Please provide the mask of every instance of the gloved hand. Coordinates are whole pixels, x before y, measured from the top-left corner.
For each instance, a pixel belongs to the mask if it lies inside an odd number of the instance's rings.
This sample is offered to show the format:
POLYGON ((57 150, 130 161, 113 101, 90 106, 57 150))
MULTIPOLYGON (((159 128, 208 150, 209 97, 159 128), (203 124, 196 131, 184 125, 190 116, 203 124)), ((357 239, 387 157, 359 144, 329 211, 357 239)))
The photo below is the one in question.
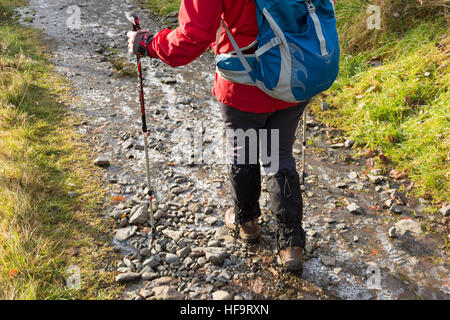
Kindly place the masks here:
POLYGON ((128 49, 130 54, 138 54, 141 56, 149 56, 147 47, 149 46, 154 36, 147 31, 141 31, 135 32, 131 31, 127 33, 128 41, 128 49))

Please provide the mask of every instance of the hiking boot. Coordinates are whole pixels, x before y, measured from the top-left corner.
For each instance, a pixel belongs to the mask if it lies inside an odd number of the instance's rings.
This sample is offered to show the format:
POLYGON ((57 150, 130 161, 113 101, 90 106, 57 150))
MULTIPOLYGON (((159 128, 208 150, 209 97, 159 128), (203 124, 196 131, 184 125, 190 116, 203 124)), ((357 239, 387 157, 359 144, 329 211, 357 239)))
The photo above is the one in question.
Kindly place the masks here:
MULTIPOLYGON (((258 218, 257 218, 250 221, 238 224, 239 231, 239 235, 242 240, 246 242, 256 242, 260 237, 260 233, 258 223, 258 218)), ((235 232, 236 232, 236 226, 234 210, 233 208, 230 209, 225 212, 225 218, 224 220, 226 227, 235 232)))
POLYGON ((303 263, 303 251, 302 247, 287 247, 287 248, 280 250, 280 255, 281 263, 283 267, 284 270, 292 272, 300 272, 302 271, 303 263))

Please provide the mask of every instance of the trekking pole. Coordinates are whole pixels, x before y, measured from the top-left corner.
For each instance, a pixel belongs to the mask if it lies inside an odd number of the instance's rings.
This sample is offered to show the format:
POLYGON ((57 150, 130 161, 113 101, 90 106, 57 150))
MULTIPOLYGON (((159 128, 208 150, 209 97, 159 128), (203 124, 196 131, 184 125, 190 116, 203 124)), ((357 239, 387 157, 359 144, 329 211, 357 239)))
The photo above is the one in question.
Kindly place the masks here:
POLYGON ((307 108, 306 106, 303 112, 303 125, 302 144, 302 177, 301 190, 304 191, 306 190, 305 185, 305 177, 306 173, 305 164, 306 142, 306 126, 307 112, 307 108))
MULTIPOLYGON (((150 217, 152 236, 155 230, 154 227, 154 215, 152 201, 153 203, 153 197, 151 188, 150 169, 149 163, 148 144, 148 136, 150 135, 150 131, 147 128, 145 106, 142 71, 141 58, 139 54, 136 55, 137 61, 137 68, 140 85, 140 102, 142 118, 142 130, 144 138, 144 148, 146 164, 146 168, 147 182, 149 202, 150 217)), ((126 13, 127 19, 132 23, 134 32, 140 31, 140 25, 139 18, 133 13, 126 13)))

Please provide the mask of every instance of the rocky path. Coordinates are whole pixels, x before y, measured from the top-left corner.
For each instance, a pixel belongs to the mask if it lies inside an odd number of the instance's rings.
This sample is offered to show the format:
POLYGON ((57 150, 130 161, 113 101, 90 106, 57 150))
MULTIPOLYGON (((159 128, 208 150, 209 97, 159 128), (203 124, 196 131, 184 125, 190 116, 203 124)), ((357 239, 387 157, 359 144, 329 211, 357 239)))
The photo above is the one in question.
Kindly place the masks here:
MULTIPOLYGON (((146 79, 145 84, 150 127, 151 169, 156 198, 157 233, 153 236, 149 231, 147 205, 144 195, 146 190, 136 79, 119 73, 113 68, 111 62, 122 58, 133 64, 133 58, 126 56, 125 34, 130 27, 124 15, 124 11, 136 11, 141 18, 141 23, 151 31, 158 31, 165 22, 138 7, 131 1, 101 1, 31 0, 28 8, 19 11, 23 23, 44 31, 53 47, 53 60, 58 72, 71 81, 77 101, 71 108, 85 120, 79 129, 97 152, 97 164, 103 167, 105 186, 111 194, 104 218, 112 221, 111 240, 123 258, 110 268, 116 275, 116 281, 126 283, 123 299, 402 299, 407 298, 450 299, 449 263, 442 238, 424 231, 428 217, 422 212, 421 203, 404 197, 400 190, 408 181, 393 181, 377 169, 364 174, 366 158, 354 159, 351 141, 343 141, 339 133, 323 126, 312 119, 308 121, 308 136, 310 140, 308 151, 304 227, 308 234, 303 277, 281 274, 276 258, 276 223, 268 211, 268 195, 264 191, 261 199, 263 238, 259 245, 247 247, 232 238, 223 225, 222 214, 230 205, 225 165, 220 164, 220 152, 214 153, 224 142, 224 132, 218 108, 210 91, 213 80, 212 57, 208 52, 189 66, 172 69, 157 61, 145 60, 146 79), (78 5, 81 19, 81 29, 67 29, 67 21, 78 10, 68 6, 78 5)), ((432 228, 448 234, 448 219, 444 218, 431 221, 432 228)), ((294 152, 300 161, 300 145, 298 141, 294 152)), ((121 72, 127 74, 126 64, 121 72)))

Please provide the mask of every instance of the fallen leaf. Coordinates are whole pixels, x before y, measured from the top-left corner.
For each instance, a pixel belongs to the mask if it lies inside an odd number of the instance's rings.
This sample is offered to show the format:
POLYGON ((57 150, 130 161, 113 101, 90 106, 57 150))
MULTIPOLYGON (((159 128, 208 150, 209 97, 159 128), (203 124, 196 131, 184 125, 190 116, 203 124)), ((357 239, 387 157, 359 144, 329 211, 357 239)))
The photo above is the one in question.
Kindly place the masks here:
POLYGON ((269 267, 267 268, 269 272, 270 271, 275 277, 279 277, 279 273, 272 267, 269 267))
POLYGON ((18 268, 14 268, 12 269, 8 272, 8 276, 12 277, 16 276, 17 272, 18 274, 19 269, 18 268))
POLYGON ((368 149, 365 154, 366 157, 368 158, 372 158, 374 155, 374 151, 372 149, 368 149))
POLYGON ((373 158, 370 158, 366 160, 366 166, 369 170, 370 169, 374 167, 374 162, 373 158))
POLYGON ((144 227, 142 230, 143 232, 147 234, 151 232, 151 228, 147 227, 144 227))
POLYGON ((404 172, 398 170, 392 169, 394 170, 391 170, 389 175, 390 175, 391 178, 396 179, 396 180, 405 178, 408 175, 406 174, 408 173, 404 172))
POLYGON ((262 293, 264 285, 264 284, 260 279, 256 279, 251 286, 251 289, 257 294, 258 294, 262 293))
POLYGON ((270 264, 274 262, 275 258, 272 256, 263 256, 262 258, 263 264, 270 264))
POLYGON ((191 192, 190 194, 188 194, 185 198, 184 202, 185 204, 189 202, 193 199, 193 196, 191 192))
POLYGON ((72 256, 78 256, 80 252, 80 249, 76 247, 71 247, 69 251, 72 256))
POLYGON ((423 196, 424 199, 427 200, 431 200, 433 199, 433 195, 429 192, 425 192, 423 196))
POLYGON ((126 197, 120 196, 115 196, 112 200, 112 202, 117 204, 118 203, 124 202, 126 199, 126 197))

